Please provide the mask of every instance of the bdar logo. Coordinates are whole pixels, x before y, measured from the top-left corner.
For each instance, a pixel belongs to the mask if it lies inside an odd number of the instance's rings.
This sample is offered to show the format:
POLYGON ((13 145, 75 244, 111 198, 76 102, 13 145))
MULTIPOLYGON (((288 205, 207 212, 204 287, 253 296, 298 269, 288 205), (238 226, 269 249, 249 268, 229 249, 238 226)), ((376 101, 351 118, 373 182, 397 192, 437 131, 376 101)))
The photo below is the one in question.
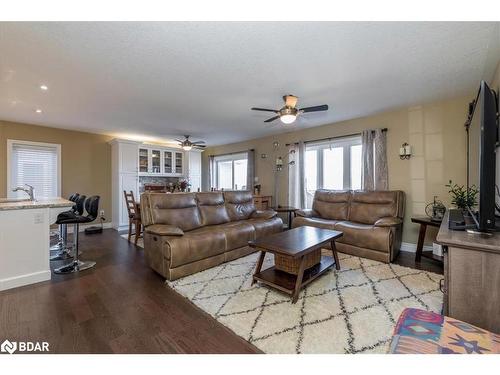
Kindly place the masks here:
POLYGON ((13 354, 17 349, 17 343, 15 342, 10 342, 9 340, 5 340, 1 345, 0 347, 0 351, 3 352, 7 352, 11 354, 13 354))

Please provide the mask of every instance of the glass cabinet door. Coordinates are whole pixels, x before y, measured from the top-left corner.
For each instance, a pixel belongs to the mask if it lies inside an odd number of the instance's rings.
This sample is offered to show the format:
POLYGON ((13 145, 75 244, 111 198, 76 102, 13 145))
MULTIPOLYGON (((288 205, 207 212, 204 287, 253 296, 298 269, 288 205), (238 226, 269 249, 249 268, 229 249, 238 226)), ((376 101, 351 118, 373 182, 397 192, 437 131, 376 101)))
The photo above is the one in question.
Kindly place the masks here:
POLYGON ((149 170, 148 150, 146 149, 140 148, 139 151, 139 172, 143 173, 147 173, 149 170))
POLYGON ((178 174, 182 174, 183 172, 183 153, 181 152, 175 152, 175 173, 178 174))
POLYGON ((151 167, 152 165, 151 173, 161 174, 161 151, 157 150, 151 150, 151 167))
POLYGON ((164 173, 167 174, 172 174, 173 172, 173 152, 171 151, 164 151, 164 173))

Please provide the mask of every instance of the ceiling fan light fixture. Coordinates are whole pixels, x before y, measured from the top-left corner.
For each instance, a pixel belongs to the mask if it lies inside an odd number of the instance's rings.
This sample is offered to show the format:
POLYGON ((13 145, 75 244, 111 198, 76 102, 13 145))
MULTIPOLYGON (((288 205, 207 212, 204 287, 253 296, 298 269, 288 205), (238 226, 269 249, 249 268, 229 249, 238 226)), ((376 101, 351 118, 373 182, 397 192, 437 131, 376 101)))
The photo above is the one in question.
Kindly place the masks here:
POLYGON ((184 145, 183 144, 182 149, 186 151, 190 151, 192 149, 192 145, 184 145))
POLYGON ((296 121, 297 116, 293 114, 287 114, 280 116, 280 121, 285 124, 291 124, 296 121))

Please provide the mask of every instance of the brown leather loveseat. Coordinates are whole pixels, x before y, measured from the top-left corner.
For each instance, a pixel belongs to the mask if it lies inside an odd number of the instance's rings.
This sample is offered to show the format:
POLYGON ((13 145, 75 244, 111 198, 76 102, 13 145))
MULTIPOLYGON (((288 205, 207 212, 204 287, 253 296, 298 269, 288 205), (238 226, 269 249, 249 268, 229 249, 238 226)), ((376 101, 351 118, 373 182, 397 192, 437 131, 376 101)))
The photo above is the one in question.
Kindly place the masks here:
POLYGON ((167 279, 172 280, 204 270, 249 254, 255 250, 248 246, 248 242, 270 234, 282 231, 283 224, 274 211, 257 211, 254 205, 251 191, 234 191, 231 192, 181 193, 176 194, 154 193, 145 193, 141 195, 141 216, 144 227, 144 248, 147 261, 152 268, 167 279))
POLYGON ((341 231, 345 234, 336 242, 337 250, 348 254, 385 262, 392 262, 398 254, 401 244, 403 219, 404 215, 405 196, 403 191, 345 191, 317 190, 315 194, 312 209, 301 210, 297 212, 297 216, 293 221, 293 227, 304 226, 313 226, 341 231))

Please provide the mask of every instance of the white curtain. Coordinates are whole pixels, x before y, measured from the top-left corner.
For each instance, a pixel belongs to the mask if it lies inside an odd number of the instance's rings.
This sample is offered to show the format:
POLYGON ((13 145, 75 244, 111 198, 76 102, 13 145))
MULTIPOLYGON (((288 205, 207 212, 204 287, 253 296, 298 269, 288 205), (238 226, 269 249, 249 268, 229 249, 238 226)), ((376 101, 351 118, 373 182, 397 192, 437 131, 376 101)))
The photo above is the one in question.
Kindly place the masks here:
POLYGON ((386 132, 381 129, 376 129, 374 133, 374 190, 389 190, 388 181, 387 153, 387 141, 386 132))
POLYGON ((362 190, 388 190, 388 184, 387 151, 386 131, 380 129, 374 130, 364 130, 362 133, 362 190))
POLYGON ((207 191, 209 191, 213 190, 211 189, 216 187, 215 176, 215 156, 213 155, 209 155, 208 160, 209 158, 209 177, 208 181, 209 185, 207 191))
POLYGON ((372 130, 364 130, 362 133, 362 190, 374 190, 374 161, 373 156, 374 138, 374 134, 372 130))
POLYGON ((249 190, 253 192, 254 183, 255 177, 255 154, 254 150, 249 150, 247 153, 247 173, 246 190, 249 190))
POLYGON ((306 208, 305 182, 304 160, 305 150, 305 146, 303 142, 291 145, 289 150, 288 177, 288 205, 297 208, 306 208))

